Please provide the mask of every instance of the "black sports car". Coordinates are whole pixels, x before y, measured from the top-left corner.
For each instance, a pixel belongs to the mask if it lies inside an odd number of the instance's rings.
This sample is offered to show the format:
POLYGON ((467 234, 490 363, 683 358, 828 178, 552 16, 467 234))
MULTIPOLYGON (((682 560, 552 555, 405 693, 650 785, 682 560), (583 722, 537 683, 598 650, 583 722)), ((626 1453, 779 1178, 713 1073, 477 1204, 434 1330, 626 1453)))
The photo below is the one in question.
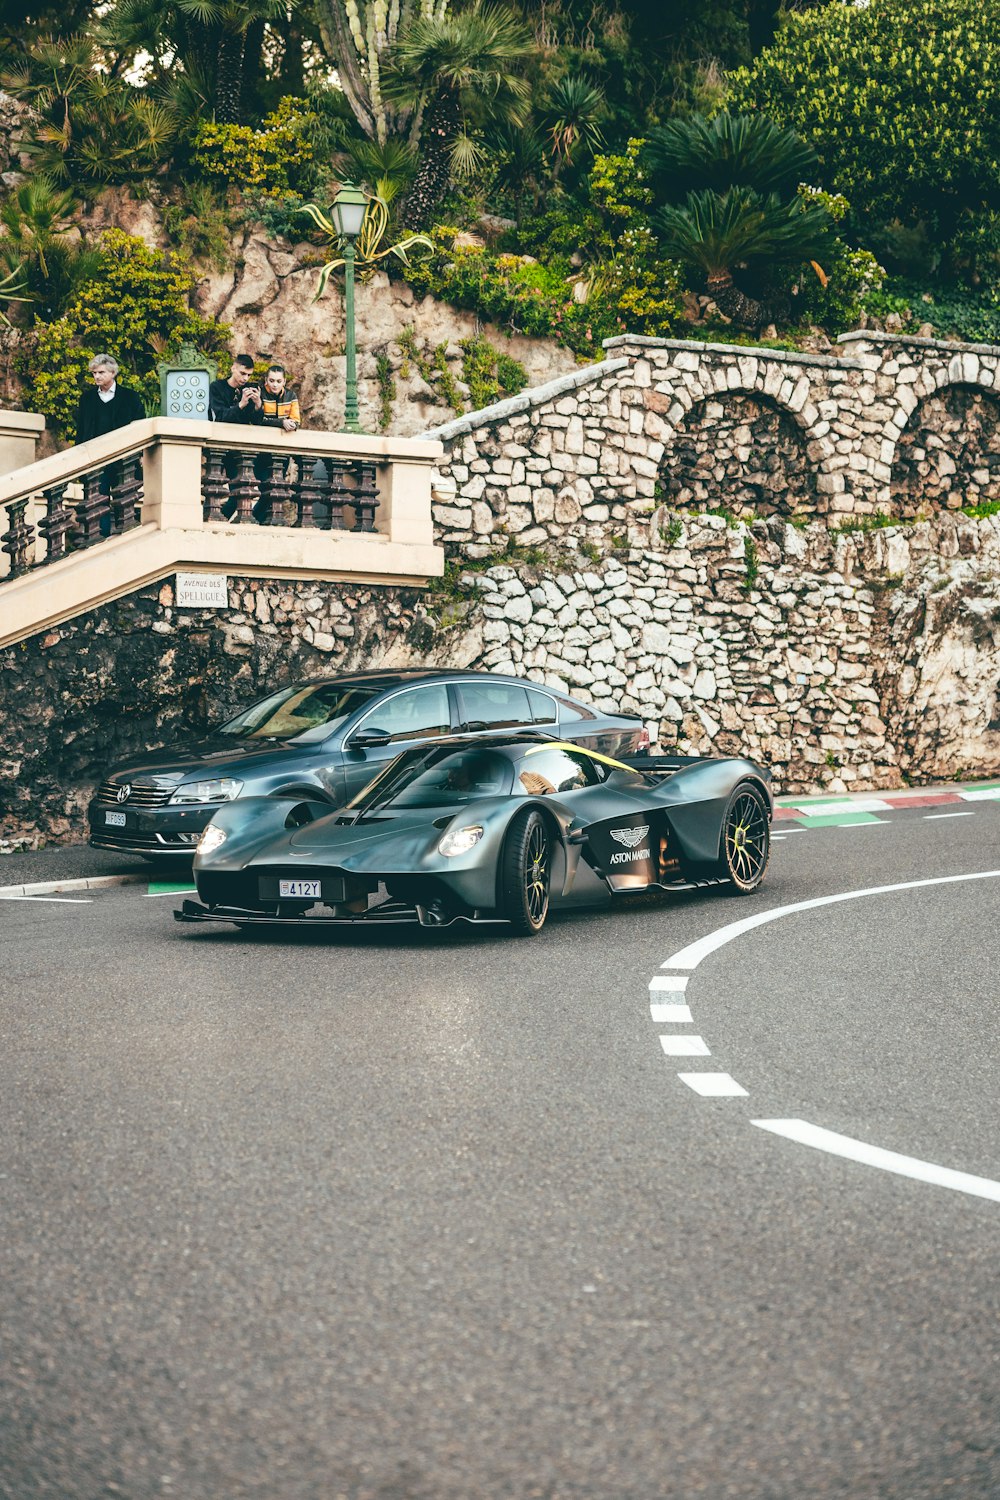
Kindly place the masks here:
POLYGON ((185 901, 177 919, 251 924, 410 920, 437 927, 456 921, 506 921, 522 934, 538 933, 550 909, 603 904, 631 892, 722 881, 741 894, 758 888, 767 868, 773 807, 769 773, 750 759, 636 757, 629 763, 537 734, 520 733, 477 744, 454 740, 404 751, 340 811, 303 799, 255 798, 220 809, 202 836, 193 865, 199 901, 185 901))
POLYGON ((648 746, 648 733, 638 715, 608 713, 541 684, 485 672, 414 669, 372 671, 291 683, 250 706, 200 740, 135 755, 108 771, 88 809, 91 845, 158 859, 190 859, 202 831, 219 808, 235 799, 280 795, 341 807, 406 747, 463 734, 473 743, 500 730, 540 727, 546 734, 616 756, 648 746))

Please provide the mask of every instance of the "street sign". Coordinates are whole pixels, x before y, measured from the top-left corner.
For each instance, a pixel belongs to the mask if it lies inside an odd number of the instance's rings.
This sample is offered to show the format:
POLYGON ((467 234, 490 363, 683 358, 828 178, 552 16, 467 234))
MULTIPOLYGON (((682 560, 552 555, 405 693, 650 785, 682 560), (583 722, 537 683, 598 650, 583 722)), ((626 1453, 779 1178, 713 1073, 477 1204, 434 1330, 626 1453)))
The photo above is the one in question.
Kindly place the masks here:
POLYGON ((228 588, 228 579, 226 575, 178 572, 176 576, 175 599, 176 608, 215 608, 224 609, 229 607, 228 588))

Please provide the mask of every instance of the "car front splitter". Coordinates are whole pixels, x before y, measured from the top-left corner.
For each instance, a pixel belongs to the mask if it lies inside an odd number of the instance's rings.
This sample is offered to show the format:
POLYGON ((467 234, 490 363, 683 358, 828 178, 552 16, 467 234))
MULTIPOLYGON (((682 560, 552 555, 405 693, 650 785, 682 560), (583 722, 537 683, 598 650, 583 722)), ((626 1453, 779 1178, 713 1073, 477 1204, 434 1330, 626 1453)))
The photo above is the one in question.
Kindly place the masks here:
POLYGON ((446 915, 428 908, 408 906, 401 903, 387 902, 364 913, 342 916, 275 915, 237 908, 219 907, 210 908, 191 900, 184 900, 181 908, 174 911, 174 919, 181 923, 221 923, 233 925, 307 928, 391 925, 415 925, 428 929, 441 929, 459 924, 472 925, 507 925, 503 918, 464 914, 446 915))

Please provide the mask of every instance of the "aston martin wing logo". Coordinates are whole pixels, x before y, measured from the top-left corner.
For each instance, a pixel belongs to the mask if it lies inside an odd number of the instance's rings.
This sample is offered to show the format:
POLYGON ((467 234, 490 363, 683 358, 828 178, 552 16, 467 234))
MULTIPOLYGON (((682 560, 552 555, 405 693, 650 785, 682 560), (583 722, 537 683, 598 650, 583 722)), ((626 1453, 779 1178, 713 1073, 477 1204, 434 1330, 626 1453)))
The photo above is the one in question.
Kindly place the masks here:
POLYGON ((622 846, 629 849, 636 849, 645 838, 650 830, 648 824, 640 827, 617 829, 610 829, 611 837, 622 846))

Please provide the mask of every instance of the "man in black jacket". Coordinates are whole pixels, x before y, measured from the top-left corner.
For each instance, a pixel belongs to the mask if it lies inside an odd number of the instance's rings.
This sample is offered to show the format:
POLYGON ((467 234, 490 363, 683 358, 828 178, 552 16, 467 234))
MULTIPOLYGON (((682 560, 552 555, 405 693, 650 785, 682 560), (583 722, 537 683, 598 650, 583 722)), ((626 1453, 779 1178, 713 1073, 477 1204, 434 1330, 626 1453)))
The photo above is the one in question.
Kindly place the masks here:
MULTIPOLYGON (((92 358, 88 366, 95 385, 83 393, 78 407, 76 440, 79 444, 117 430, 145 417, 144 406, 138 394, 117 384, 119 365, 111 355, 99 354, 92 358)), ((114 462, 103 470, 99 485, 101 494, 110 498, 114 486, 122 482, 122 465, 114 462)), ((110 536, 112 528, 112 514, 110 508, 100 517, 100 532, 103 537, 110 536)))
POLYGON ((213 381, 209 388, 209 420, 246 425, 259 425, 262 421, 263 415, 259 385, 249 383, 254 364, 253 358, 245 353, 235 356, 230 375, 213 381))
POLYGON ((100 353, 90 360, 88 367, 95 385, 83 393, 78 408, 76 442, 81 443, 116 430, 145 417, 144 405, 137 393, 117 384, 119 366, 112 356, 100 353))

